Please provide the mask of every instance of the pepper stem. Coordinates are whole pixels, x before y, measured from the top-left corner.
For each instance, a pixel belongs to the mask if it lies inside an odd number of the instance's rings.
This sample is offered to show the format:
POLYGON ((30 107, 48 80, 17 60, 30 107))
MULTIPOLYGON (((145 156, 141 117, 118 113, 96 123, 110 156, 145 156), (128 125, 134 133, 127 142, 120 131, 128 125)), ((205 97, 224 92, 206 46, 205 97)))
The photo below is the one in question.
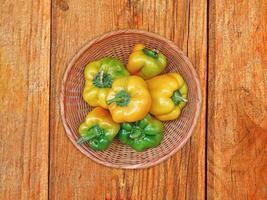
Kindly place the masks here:
POLYGON ((159 54, 158 50, 154 49, 153 50, 146 48, 142 49, 142 50, 144 53, 145 54, 149 56, 157 59, 158 57, 158 52, 159 54))
POLYGON ((125 99, 122 97, 114 97, 114 98, 107 100, 107 104, 110 105, 111 103, 124 101, 125 99))
POLYGON ((138 138, 142 133, 143 132, 139 129, 134 129, 132 133, 130 134, 130 138, 133 139, 138 138))
POLYGON ((188 100, 182 96, 182 95, 179 90, 176 90, 171 97, 172 101, 177 105, 181 102, 188 102, 188 100))
POLYGON ((100 83, 103 84, 103 80, 104 72, 105 71, 101 70, 99 75, 100 77, 100 83))
POLYGON ((102 71, 99 71, 93 79, 92 81, 94 86, 98 87, 99 88, 111 88, 112 84, 112 79, 110 75, 105 73, 105 70, 100 70, 102 71))
POLYGON ((83 136, 78 139, 77 144, 82 144, 89 141, 90 140, 96 137, 98 135, 96 134, 92 134, 88 136, 83 136))
POLYGON ((110 105, 110 104, 115 102, 118 106, 127 106, 130 100, 130 95, 124 90, 119 91, 117 94, 116 94, 114 98, 107 100, 107 104, 110 105))
POLYGON ((188 100, 182 96, 179 96, 180 99, 184 102, 188 102, 188 100))

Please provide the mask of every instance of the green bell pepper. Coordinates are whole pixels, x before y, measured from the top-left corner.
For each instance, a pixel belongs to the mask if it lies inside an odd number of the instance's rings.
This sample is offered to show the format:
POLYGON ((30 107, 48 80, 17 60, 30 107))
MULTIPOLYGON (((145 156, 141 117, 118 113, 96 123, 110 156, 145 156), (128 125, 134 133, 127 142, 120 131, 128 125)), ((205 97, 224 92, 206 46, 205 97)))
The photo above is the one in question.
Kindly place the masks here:
POLYGON ((100 107, 97 107, 87 115, 85 121, 81 124, 79 128, 79 132, 81 136, 79 140, 76 142, 79 144, 88 143, 92 149, 97 150, 104 150, 108 148, 112 142, 114 137, 116 136, 120 128, 120 125, 114 122, 111 117, 108 111, 100 107))
POLYGON ((155 147, 158 146, 163 138, 163 123, 160 121, 154 118, 149 114, 144 117, 143 119, 136 122, 130 123, 123 123, 121 124, 121 128, 118 134, 118 136, 121 142, 130 146, 137 151, 141 152, 149 148, 155 147))

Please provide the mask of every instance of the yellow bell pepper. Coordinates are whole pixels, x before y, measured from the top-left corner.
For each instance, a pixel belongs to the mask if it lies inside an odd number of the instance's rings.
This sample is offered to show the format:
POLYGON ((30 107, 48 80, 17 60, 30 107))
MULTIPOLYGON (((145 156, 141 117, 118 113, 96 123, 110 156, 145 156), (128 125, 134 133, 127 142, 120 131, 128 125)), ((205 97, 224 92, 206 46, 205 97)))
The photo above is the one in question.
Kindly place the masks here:
POLYGON ((130 73, 136 75, 143 77, 144 79, 148 79, 153 77, 159 74, 164 70, 167 65, 167 60, 165 56, 161 53, 159 51, 146 48, 143 44, 136 44, 133 50, 133 51, 129 57, 127 68, 130 73))
POLYGON ((162 121, 172 120, 177 119, 180 115, 182 108, 186 105, 188 92, 188 88, 187 85, 180 74, 176 73, 169 73, 159 76, 157 76, 147 81, 148 86, 151 94, 152 102, 150 112, 158 119, 162 121))
POLYGON ((150 109, 151 103, 151 97, 149 92, 147 86, 146 82, 140 77, 136 76, 130 76, 126 77, 120 78, 114 81, 112 87, 107 96, 107 102, 109 111, 110 110, 113 120, 118 123, 125 122, 134 122, 143 119, 148 113, 150 109))
POLYGON ((111 87, 114 80, 121 77, 128 76, 129 74, 122 63, 118 60, 114 58, 108 57, 106 57, 99 60, 91 62, 87 65, 84 71, 85 80, 86 80, 83 93, 83 97, 86 102, 91 106, 100 106, 104 108, 107 108, 106 99, 107 94, 111 87))

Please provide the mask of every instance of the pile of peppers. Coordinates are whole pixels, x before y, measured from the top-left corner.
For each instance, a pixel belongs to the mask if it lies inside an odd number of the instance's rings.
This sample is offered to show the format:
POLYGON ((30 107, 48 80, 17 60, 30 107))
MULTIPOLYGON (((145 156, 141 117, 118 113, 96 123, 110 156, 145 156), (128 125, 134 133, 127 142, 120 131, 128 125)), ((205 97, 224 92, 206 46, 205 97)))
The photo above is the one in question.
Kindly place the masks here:
POLYGON ((173 120, 178 119, 184 106, 188 101, 188 89, 186 83, 180 74, 176 73, 169 73, 158 75, 167 67, 167 58, 159 50, 147 48, 144 44, 136 44, 130 56, 126 67, 120 60, 112 57, 105 57, 99 60, 93 61, 87 64, 84 71, 85 83, 83 93, 83 99, 92 107, 94 107, 92 111, 88 113, 85 119, 81 124, 79 128, 80 137, 77 142, 79 144, 86 144, 94 150, 99 151, 105 150, 111 145, 113 140, 117 138, 123 143, 140 152, 144 151, 149 148, 157 147, 162 142, 164 129, 163 121, 173 120))

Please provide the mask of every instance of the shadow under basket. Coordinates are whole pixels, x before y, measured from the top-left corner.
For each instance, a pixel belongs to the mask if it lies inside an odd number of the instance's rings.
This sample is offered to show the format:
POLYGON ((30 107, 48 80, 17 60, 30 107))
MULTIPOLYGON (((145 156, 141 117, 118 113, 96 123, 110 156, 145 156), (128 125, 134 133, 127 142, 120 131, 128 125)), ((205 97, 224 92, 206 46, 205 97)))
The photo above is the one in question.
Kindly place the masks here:
POLYGON ((139 30, 120 30, 107 33, 89 42, 77 52, 68 65, 62 83, 62 88, 60 96, 60 104, 62 121, 68 137, 79 150, 88 157, 96 162, 110 167, 130 169, 145 168, 155 165, 165 160, 178 151, 189 139, 197 122, 200 110, 201 102, 201 94, 199 81, 196 73, 190 61, 180 49, 172 42, 156 34, 139 30), (168 59, 168 65, 162 74, 170 72, 179 72, 187 83, 188 87, 188 103, 183 109, 179 119, 171 121, 164 122, 164 137, 160 145, 155 148, 149 149, 143 152, 137 152, 130 147, 122 143, 116 138, 108 149, 104 151, 94 151, 85 144, 81 145, 75 144, 79 137, 78 127, 92 108, 83 100, 82 95, 85 80, 83 72, 85 67, 89 62, 108 56, 120 59, 126 66, 128 61, 128 58, 135 44, 142 43, 147 47, 153 49, 157 49, 163 53, 168 59))

